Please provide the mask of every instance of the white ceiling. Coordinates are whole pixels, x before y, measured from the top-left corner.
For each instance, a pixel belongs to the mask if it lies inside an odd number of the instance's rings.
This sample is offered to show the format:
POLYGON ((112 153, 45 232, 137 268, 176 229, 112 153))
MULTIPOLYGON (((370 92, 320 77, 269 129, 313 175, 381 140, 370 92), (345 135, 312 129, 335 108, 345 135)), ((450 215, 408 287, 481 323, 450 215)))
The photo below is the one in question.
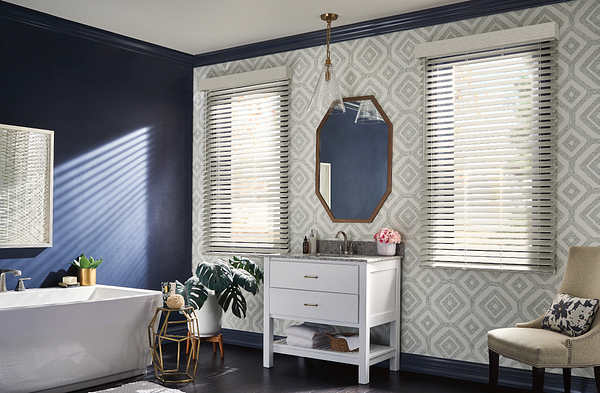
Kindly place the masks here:
POLYGON ((320 18, 321 13, 332 12, 339 14, 339 19, 332 23, 333 27, 356 23, 460 2, 465 0, 5 0, 11 3, 73 21, 194 55, 323 29, 327 26, 320 18))

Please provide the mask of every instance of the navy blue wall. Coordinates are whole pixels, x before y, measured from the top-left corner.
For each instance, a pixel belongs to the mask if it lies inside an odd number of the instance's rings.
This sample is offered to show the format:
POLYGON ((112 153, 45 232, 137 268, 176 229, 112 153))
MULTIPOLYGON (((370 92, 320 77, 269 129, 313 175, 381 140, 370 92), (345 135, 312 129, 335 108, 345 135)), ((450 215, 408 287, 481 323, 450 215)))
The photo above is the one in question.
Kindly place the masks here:
MULTIPOLYGON (((105 260, 97 270, 98 283, 158 289, 161 281, 186 279, 191 274, 191 212, 192 100, 193 68, 86 39, 0 18, 0 123, 53 130, 55 135, 54 246, 46 249, 0 249, 0 267, 21 269, 24 277, 31 277, 28 287, 54 286, 70 267, 68 263, 81 253, 105 260)), ((9 274, 6 284, 12 289, 17 280, 9 274)))
POLYGON ((355 124, 357 110, 351 110, 347 108, 345 113, 329 117, 321 132, 320 161, 331 164, 331 204, 330 209, 336 219, 367 219, 371 216, 387 190, 388 134, 388 127, 387 123, 369 124, 355 124))

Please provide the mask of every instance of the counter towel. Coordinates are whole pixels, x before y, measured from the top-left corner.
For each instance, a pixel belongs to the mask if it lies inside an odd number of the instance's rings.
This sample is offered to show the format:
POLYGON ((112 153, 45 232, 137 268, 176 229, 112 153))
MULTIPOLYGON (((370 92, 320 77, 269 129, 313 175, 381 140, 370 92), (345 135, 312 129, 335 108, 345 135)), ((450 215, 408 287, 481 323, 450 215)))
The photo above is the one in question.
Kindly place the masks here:
POLYGON ((291 335, 287 337, 286 341, 288 345, 292 346, 308 348, 315 348, 320 347, 329 343, 329 339, 326 335, 321 338, 313 339, 308 339, 291 335))
POLYGON ((359 337, 358 335, 350 336, 344 336, 339 334, 334 336, 336 338, 342 338, 346 340, 348 347, 349 351, 353 351, 359 347, 359 337))
POLYGON ((305 322, 299 325, 293 325, 287 328, 286 332, 288 336, 294 336, 311 340, 317 338, 324 337, 326 333, 331 334, 335 334, 335 329, 333 326, 322 324, 305 322))

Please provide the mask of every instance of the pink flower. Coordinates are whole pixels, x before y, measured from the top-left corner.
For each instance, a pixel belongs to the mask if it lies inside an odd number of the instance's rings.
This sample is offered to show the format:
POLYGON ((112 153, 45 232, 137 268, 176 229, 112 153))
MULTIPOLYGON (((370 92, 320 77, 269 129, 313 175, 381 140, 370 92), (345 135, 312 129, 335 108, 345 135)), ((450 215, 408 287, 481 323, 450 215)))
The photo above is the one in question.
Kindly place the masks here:
POLYGON ((374 235, 374 239, 377 241, 385 243, 398 243, 401 241, 401 237, 399 233, 399 232, 386 228, 382 228, 374 235))

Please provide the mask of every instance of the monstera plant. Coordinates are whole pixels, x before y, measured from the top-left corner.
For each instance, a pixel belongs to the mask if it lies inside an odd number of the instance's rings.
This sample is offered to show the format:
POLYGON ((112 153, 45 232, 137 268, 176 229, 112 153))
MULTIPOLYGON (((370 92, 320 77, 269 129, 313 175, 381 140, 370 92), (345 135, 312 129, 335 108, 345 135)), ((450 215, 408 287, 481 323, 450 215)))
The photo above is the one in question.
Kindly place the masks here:
POLYGON ((194 275, 183 284, 176 282, 176 292, 184 297, 186 304, 199 311, 212 296, 216 297, 218 304, 223 311, 227 311, 231 308, 232 313, 239 318, 246 317, 247 304, 243 290, 255 295, 259 292, 259 283, 265 278, 262 269, 252 261, 243 257, 234 256, 227 261, 220 259, 215 262, 199 262, 194 275))

